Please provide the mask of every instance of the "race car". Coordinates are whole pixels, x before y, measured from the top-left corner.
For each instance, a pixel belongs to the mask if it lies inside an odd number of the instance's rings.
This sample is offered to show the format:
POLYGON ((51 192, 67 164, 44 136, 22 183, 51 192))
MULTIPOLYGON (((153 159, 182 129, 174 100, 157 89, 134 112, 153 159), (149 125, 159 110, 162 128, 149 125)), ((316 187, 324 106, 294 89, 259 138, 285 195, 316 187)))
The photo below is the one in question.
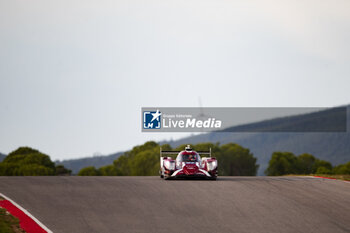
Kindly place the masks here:
POLYGON ((163 151, 160 148, 160 177, 166 180, 170 179, 185 178, 199 178, 216 180, 217 176, 217 170, 218 164, 216 158, 211 157, 211 147, 209 151, 194 151, 188 144, 183 151, 163 151), (176 160, 171 157, 163 156, 164 155, 177 155, 176 160), (209 155, 209 157, 203 157, 202 159, 200 155, 209 155))

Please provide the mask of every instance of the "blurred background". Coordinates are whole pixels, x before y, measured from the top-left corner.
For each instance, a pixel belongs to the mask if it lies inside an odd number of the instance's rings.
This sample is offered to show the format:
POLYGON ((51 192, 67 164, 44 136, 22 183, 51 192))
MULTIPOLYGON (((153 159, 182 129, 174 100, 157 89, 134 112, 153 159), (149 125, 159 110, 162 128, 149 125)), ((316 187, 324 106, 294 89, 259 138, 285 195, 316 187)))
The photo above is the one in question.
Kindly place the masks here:
POLYGON ((141 133, 140 122, 140 112, 142 106, 185 107, 332 107, 349 104, 350 68, 350 26, 349 1, 268 1, 242 1, 188 0, 184 1, 154 0, 149 1, 125 0, 79 1, 75 0, 53 1, 36 0, 30 1, 0 1, 0 152, 7 154, 21 146, 29 146, 49 154, 55 161, 97 155, 104 155, 126 150, 150 140, 161 141, 175 140, 192 134, 141 133))

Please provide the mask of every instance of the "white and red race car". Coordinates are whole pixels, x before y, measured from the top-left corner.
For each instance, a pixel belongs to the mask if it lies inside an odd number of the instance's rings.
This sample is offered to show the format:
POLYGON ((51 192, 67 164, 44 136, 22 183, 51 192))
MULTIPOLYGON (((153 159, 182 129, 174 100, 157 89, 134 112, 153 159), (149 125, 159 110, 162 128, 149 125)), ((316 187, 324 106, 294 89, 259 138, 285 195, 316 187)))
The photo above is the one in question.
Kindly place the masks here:
POLYGON ((188 144, 184 151, 163 151, 160 148, 160 177, 165 179, 188 178, 199 178, 216 180, 217 176, 217 170, 218 164, 216 158, 211 157, 211 149, 208 151, 194 151, 188 144), (165 155, 174 155, 177 154, 176 161, 172 157, 162 156, 165 155), (200 155, 209 155, 209 157, 203 157, 202 159, 200 155))

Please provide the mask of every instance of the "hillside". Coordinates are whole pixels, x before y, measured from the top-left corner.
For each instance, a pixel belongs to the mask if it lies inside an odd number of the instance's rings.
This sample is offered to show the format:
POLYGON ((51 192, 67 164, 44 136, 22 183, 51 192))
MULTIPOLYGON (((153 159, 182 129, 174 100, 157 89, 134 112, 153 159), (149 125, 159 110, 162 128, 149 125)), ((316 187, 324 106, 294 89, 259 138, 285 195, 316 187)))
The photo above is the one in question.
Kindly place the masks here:
MULTIPOLYGON (((340 129, 342 123, 339 119, 339 108, 334 108, 329 110, 308 114, 274 119, 250 124, 236 126, 223 131, 247 131, 243 133, 235 132, 216 132, 193 136, 174 141, 162 141, 161 144, 169 143, 171 146, 175 147, 182 144, 206 142, 218 142, 222 144, 234 142, 250 149, 258 159, 259 168, 258 175, 263 175, 271 155, 275 151, 289 151, 297 154, 306 153, 310 153, 318 158, 329 161, 334 165, 350 161, 350 126, 348 123, 348 129, 346 133, 322 132, 327 130, 327 126, 340 129), (284 133, 280 131, 286 130, 293 131, 292 129, 299 131, 310 127, 319 129, 320 132, 312 132, 284 133), (276 132, 267 132, 253 133, 254 130, 259 131, 272 131, 276 132)), ((110 164, 123 153, 121 152, 106 156, 89 157, 58 162, 77 173, 82 167, 92 166, 99 167, 110 164)), ((348 105, 347 110, 347 122, 350 122, 350 108, 348 105)))
POLYGON ((110 155, 104 156, 85 157, 83 158, 77 159, 73 159, 60 161, 56 161, 56 164, 61 164, 65 166, 66 168, 71 169, 73 174, 77 174, 80 170, 82 168, 89 166, 94 166, 98 168, 103 166, 112 164, 114 160, 115 160, 124 152, 118 152, 110 155))
MULTIPOLYGON (((172 146, 176 146, 187 143, 212 142, 226 143, 230 142, 234 142, 250 149, 258 159, 258 164, 260 164, 259 175, 263 175, 271 155, 275 151, 289 151, 297 154, 306 153, 310 153, 319 158, 329 161, 334 165, 350 161, 350 141, 349 124, 347 132, 341 133, 326 133, 320 132, 306 133, 297 133, 267 132, 253 133, 254 130, 264 131, 264 129, 283 129, 287 124, 289 129, 300 127, 301 124, 308 128, 307 123, 312 124, 326 124, 324 123, 339 125, 339 116, 337 113, 337 108, 334 109, 316 113, 302 115, 295 117, 291 117, 281 118, 233 127, 228 131, 251 131, 242 133, 222 132, 216 132, 193 136, 174 141, 167 142, 165 141, 161 143, 168 143, 172 146), (321 119, 325 120, 326 115, 328 120, 324 121, 314 119, 321 119), (293 121, 296 124, 293 126, 293 121)), ((347 121, 350 122, 350 107, 347 107, 347 121)), ((318 128, 322 129, 323 125, 318 128)))
POLYGON ((347 111, 350 107, 335 107, 337 108, 332 108, 304 114, 282 117, 246 124, 230 127, 223 130, 220 132, 345 132, 346 128, 347 118, 346 120, 347 111))

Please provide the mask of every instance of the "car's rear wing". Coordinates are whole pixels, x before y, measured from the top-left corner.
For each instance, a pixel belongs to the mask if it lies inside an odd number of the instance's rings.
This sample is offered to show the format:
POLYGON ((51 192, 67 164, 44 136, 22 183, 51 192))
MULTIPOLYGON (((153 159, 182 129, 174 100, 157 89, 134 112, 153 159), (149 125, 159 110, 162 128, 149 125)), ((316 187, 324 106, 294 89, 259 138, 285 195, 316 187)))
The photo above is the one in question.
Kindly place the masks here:
MULTIPOLYGON (((182 151, 163 151, 161 147, 160 148, 160 157, 163 157, 163 155, 176 155, 182 151)), ((196 151, 198 154, 203 155, 209 155, 210 158, 211 156, 211 149, 210 147, 209 151, 196 151)))

